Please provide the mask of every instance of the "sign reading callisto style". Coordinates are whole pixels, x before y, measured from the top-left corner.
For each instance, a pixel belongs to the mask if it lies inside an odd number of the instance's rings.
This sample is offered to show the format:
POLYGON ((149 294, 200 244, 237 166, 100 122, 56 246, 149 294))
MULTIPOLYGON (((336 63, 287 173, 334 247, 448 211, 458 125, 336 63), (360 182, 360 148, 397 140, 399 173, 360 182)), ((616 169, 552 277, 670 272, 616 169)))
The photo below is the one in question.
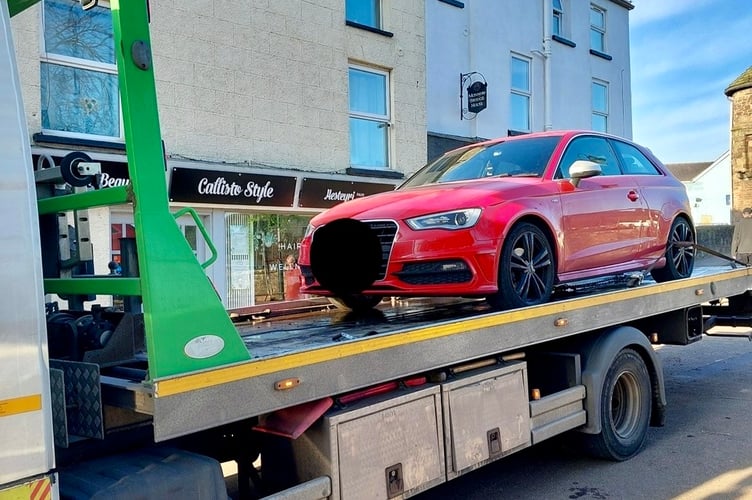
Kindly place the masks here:
POLYGON ((236 172, 181 168, 176 166, 172 171, 169 194, 170 201, 177 202, 187 202, 245 205, 284 207, 293 207, 296 181, 296 177, 251 174, 236 172))
POLYGON ((313 178, 303 178, 301 184, 298 203, 301 208, 329 208, 342 202, 386 191, 390 191, 395 189, 395 185, 391 184, 383 184, 333 180, 313 178))

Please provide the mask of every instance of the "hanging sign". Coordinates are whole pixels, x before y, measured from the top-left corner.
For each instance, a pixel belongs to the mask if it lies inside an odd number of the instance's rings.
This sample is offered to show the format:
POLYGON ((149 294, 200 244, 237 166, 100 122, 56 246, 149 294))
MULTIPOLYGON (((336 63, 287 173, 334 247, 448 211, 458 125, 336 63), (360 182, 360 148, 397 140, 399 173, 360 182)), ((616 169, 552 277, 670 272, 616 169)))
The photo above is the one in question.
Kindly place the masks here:
POLYGON ((467 87, 467 111, 473 113, 477 113, 487 108, 487 83, 476 81, 467 87))

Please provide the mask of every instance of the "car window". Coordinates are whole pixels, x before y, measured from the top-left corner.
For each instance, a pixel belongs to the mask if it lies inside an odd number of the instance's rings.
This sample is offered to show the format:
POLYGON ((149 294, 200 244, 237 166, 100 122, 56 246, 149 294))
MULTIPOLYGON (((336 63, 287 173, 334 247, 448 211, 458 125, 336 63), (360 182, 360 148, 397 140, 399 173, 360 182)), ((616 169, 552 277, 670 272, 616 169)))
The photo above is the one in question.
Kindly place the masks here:
POLYGON ((612 149, 605 138, 590 136, 574 138, 567 147, 561 160, 557 171, 556 178, 570 178, 568 169, 576 160, 585 160, 594 162, 600 165, 602 171, 602 175, 621 175, 617 159, 612 149))
POLYGON ((631 175, 661 175, 657 168, 650 161, 640 150, 632 145, 619 141, 612 141, 614 148, 622 161, 622 167, 625 173, 631 175))
POLYGON ((515 139, 491 144, 479 144, 448 153, 424 167, 404 183, 401 187, 409 187, 427 184, 476 179, 487 177, 541 177, 556 146, 560 140, 561 136, 547 136, 515 139))

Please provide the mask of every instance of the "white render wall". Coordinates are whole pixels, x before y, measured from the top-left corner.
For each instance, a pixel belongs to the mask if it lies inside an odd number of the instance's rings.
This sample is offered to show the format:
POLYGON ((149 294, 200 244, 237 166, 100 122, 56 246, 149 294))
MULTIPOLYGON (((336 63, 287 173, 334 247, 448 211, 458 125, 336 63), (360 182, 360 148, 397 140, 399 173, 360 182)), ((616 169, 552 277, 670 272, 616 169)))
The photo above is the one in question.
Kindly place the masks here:
MULTIPOLYGON (((348 62, 355 62, 390 71, 392 123, 391 163, 397 171, 413 171, 426 161, 424 8, 423 0, 384 0, 384 30, 395 34, 388 37, 345 25, 345 0, 237 0, 220 2, 205 0, 151 0, 151 35, 162 133, 169 155, 213 162, 239 163, 252 162, 269 166, 342 173, 349 167, 348 84, 348 62)), ((30 135, 40 131, 39 62, 41 35, 40 6, 35 6, 13 19, 30 135)))
POLYGON ((733 222, 731 218, 731 204, 726 201, 731 199, 732 183, 732 175, 730 151, 726 151, 704 171, 691 181, 684 182, 692 209, 692 215, 695 225, 724 224, 729 224, 733 222))
MULTIPOLYGON (((428 132, 464 137, 492 138, 507 135, 510 93, 510 62, 512 53, 530 58, 532 79, 531 131, 544 130, 544 89, 543 20, 544 0, 507 1, 495 0, 464 1, 464 9, 435 0, 426 0, 428 90, 428 132), (459 74, 473 71, 482 73, 488 84, 488 107, 471 120, 460 120, 459 74)), ((570 47, 556 41, 551 41, 551 124, 553 129, 591 129, 591 82, 594 77, 609 83, 609 132, 628 138, 632 136, 628 17, 628 9, 609 0, 563 0, 565 12, 564 37, 575 43, 577 47, 570 47), (611 62, 590 53, 590 28, 589 17, 591 4, 604 8, 607 18, 606 53, 613 58, 611 62)))

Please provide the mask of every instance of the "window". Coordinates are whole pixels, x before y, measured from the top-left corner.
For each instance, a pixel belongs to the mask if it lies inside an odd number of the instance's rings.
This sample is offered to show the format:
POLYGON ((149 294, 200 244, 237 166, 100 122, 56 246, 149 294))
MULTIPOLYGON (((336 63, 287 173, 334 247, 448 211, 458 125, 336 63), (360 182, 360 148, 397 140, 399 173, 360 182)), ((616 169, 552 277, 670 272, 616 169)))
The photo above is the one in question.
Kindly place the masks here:
POLYGON ((553 10, 552 31, 552 35, 563 36, 562 30, 563 14, 562 0, 553 0, 553 10))
POLYGON ((595 6, 591 5, 590 14, 590 49, 603 53, 606 53, 605 40, 606 25, 605 22, 605 11, 595 6))
POLYGON ((608 86, 606 82, 593 81, 591 93, 592 111, 591 128, 596 131, 607 132, 608 128, 608 86))
POLYGON ((110 10, 100 2, 99 6, 84 12, 78 0, 44 0, 43 17, 44 41, 40 72, 42 128, 45 132, 72 137, 112 140, 122 138, 118 84, 110 10))
POLYGON ((308 216, 277 214, 263 214, 227 213, 225 217, 227 275, 226 292, 226 308, 239 308, 264 303, 301 299, 306 297, 300 291, 303 282, 301 271, 297 264, 300 246, 305 230, 310 220, 308 216))
POLYGON ((381 17, 380 0, 346 0, 346 20, 354 23, 379 29, 381 28, 381 17))
POLYGON ((390 124, 389 105, 389 76, 386 72, 360 67, 350 66, 349 71, 349 109, 350 145, 350 163, 352 167, 379 169, 385 169, 389 167, 389 128, 390 124))
POLYGON ((474 145, 444 155, 425 166, 399 188, 411 187, 429 184, 474 179, 493 176, 541 177, 560 139, 559 135, 535 138, 528 137, 520 140, 508 140, 492 144, 474 145))
POLYGON ((123 222, 113 222, 110 224, 111 228, 111 261, 120 264, 122 263, 121 250, 121 238, 135 238, 135 228, 133 223, 123 222))
POLYGON ((576 138, 570 143, 560 161, 559 170, 556 176, 558 178, 564 177, 569 178, 569 167, 577 160, 583 160, 595 162, 600 165, 602 171, 602 175, 606 176, 611 175, 621 175, 617 159, 607 140, 601 137, 586 136, 576 138))
POLYGON ((645 155, 637 148, 630 144, 619 141, 612 141, 614 148, 622 161, 622 166, 626 174, 635 175, 660 175, 660 173, 645 155))
POLYGON ((511 63, 511 86, 510 109, 510 129, 516 131, 531 131, 530 114, 531 90, 530 65, 530 60, 519 56, 512 56, 511 63))

